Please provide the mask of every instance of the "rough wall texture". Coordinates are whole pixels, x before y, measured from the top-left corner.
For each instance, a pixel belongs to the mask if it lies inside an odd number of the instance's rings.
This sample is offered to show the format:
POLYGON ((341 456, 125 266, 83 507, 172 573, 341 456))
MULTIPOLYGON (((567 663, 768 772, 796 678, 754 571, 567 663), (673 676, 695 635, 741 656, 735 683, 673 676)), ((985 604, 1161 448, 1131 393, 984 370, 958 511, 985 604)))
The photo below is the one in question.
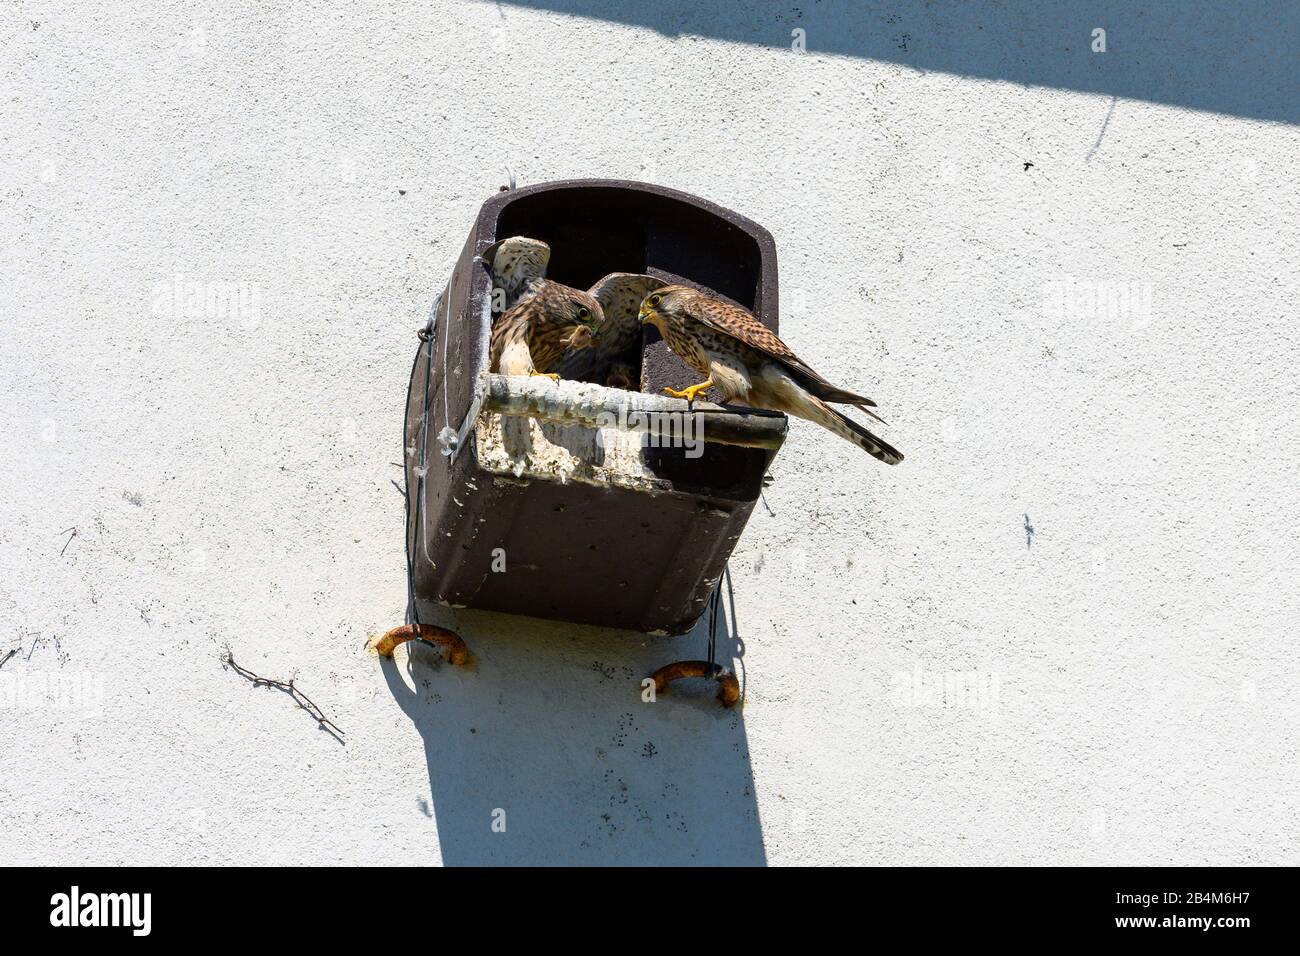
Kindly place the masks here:
POLYGON ((1210 3, 1153 4, 1148 19, 1070 4, 975 4, 948 18, 927 4, 642 4, 606 20, 591 3, 392 5, 7 4, 0 16, 0 302, 0 658, 0 860, 7 862, 240 862, 1297 863, 1297 429, 1294 421, 1300 141, 1295 126, 1293 10, 1248 4, 1219 47, 1210 3), (510 165, 522 182, 600 175, 662 182, 732 207, 771 228, 781 256, 783 337, 825 376, 876 397, 907 462, 891 470, 814 427, 797 422, 732 565, 736 639, 723 642, 747 677, 744 710, 721 712, 702 689, 642 705, 638 680, 661 662, 703 651, 703 633, 670 641, 487 615, 445 615, 476 651, 475 669, 455 672, 421 649, 384 666, 363 650, 368 635, 401 622, 404 600, 399 454, 402 402, 418 328, 479 207, 510 165), (297 681, 346 734, 340 744, 279 691, 253 687, 219 662, 227 645, 244 667, 297 681), (1106 53, 1090 50, 1092 28, 1108 28, 1106 53))

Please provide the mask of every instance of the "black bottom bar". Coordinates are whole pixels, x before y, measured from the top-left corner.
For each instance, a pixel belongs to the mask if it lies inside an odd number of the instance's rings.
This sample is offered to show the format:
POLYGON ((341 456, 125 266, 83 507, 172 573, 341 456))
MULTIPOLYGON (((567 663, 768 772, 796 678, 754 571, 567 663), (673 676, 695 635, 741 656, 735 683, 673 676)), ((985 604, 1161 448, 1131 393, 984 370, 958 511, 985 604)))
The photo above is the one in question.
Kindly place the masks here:
POLYGON ((117 938, 123 942, 201 939, 206 946, 282 937, 300 946, 375 935, 385 943, 428 941, 446 919, 463 928, 481 925, 493 937, 505 926, 552 926, 562 912, 578 938, 590 935, 583 927, 659 935, 683 912, 683 927, 733 926, 739 940, 750 928, 765 933, 784 925, 805 926, 813 933, 848 932, 860 939, 903 937, 928 946, 941 941, 1154 941, 1178 947, 1204 940, 1222 944, 1291 938, 1294 871, 1274 869, 881 869, 844 872, 829 870, 623 870, 616 874, 574 870, 477 870, 125 869, 12 869, 0 871, 7 934, 117 938))

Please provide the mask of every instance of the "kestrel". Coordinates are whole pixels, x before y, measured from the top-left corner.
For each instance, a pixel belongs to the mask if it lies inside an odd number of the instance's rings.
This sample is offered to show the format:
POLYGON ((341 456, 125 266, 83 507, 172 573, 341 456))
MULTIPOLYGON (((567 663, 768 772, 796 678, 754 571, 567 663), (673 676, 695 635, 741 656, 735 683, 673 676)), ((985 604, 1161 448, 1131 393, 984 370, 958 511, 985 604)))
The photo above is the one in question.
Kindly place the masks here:
POLYGON ((904 455, 862 426, 825 403, 834 402, 853 405, 880 420, 870 409, 876 402, 832 385, 795 355, 784 342, 747 311, 686 286, 672 285, 657 290, 645 298, 639 312, 640 320, 656 326, 671 349, 706 380, 682 390, 664 389, 671 395, 693 401, 701 391, 717 387, 725 403, 737 399, 751 406, 788 413, 817 423, 888 464, 899 464, 904 455))
POLYGON ((490 370, 507 375, 528 375, 545 374, 558 379, 559 375, 550 372, 567 349, 584 349, 590 347, 603 319, 600 303, 588 293, 546 279, 534 279, 524 296, 493 324, 490 341, 490 370))
POLYGON ((501 312, 507 311, 518 303, 534 282, 545 278, 551 253, 549 245, 542 241, 521 236, 516 236, 498 241, 483 251, 480 258, 492 273, 495 289, 501 289, 504 299, 499 303, 501 312))
POLYGON ((608 387, 630 390, 634 390, 634 383, 639 385, 639 379, 632 364, 627 361, 615 361, 608 366, 604 384, 608 387))
POLYGON ((558 369, 563 378, 593 382, 607 386, 627 389, 632 387, 634 370, 640 365, 642 330, 638 315, 641 303, 650 292, 663 287, 666 283, 649 275, 626 273, 610 273, 592 286, 589 292, 602 306, 604 319, 592 348, 565 354, 558 369))

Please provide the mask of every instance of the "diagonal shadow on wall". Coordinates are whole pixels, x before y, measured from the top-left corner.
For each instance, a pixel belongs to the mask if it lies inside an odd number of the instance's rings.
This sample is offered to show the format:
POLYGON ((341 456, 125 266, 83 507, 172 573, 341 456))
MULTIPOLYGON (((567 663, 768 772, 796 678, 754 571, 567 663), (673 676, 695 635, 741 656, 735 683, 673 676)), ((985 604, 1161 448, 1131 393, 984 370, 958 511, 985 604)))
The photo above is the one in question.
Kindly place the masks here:
POLYGON ((931 0, 806 0, 701 3, 696 0, 642 0, 638 2, 598 2, 594 0, 493 0, 504 19, 512 7, 528 7, 644 27, 668 36, 695 35, 790 50, 793 30, 803 29, 808 52, 896 62, 924 71, 935 71, 1149 101, 1264 120, 1300 123, 1296 62, 1300 44, 1300 4, 1287 0, 1244 0, 1227 4, 1213 0, 978 0, 942 3, 931 0), (1092 51, 1092 30, 1105 29, 1106 53, 1092 51))
MULTIPOLYGON (((457 629, 470 645, 474 660, 468 669, 443 664, 435 650, 407 644, 382 665, 389 688, 424 740, 432 802, 443 862, 448 865, 660 864, 762 865, 766 862, 741 707, 723 710, 709 681, 682 681, 655 703, 642 703, 641 680, 658 666, 683 657, 699 658, 708 638, 705 620, 688 636, 666 639, 420 603, 421 620, 457 629), (505 833, 493 830, 497 810, 504 811, 505 833)), ((731 613, 719 636, 719 661, 744 656, 731 613)))

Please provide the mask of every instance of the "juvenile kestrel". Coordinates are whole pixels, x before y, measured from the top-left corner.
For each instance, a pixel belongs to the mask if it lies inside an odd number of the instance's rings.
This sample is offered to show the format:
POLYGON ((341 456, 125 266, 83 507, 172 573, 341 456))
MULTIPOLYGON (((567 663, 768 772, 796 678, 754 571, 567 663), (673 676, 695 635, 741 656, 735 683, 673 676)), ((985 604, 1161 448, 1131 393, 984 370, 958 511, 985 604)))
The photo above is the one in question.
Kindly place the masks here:
POLYGON ((674 396, 693 401, 700 392, 714 386, 721 392, 724 403, 737 399, 751 406, 789 413, 817 423, 890 465, 903 461, 901 453, 856 422, 827 405, 826 401, 853 405, 880 420, 870 409, 876 402, 833 385, 805 364, 775 335, 745 310, 685 286, 665 286, 646 297, 639 311, 640 320, 656 326, 671 349, 706 380, 682 390, 664 389, 674 396))
POLYGON ((640 363, 642 332, 638 314, 641 303, 650 292, 662 287, 667 283, 648 275, 625 273, 610 273, 592 286, 589 292, 602 306, 604 319, 592 348, 567 353, 561 360, 558 370, 564 378, 581 380, 624 389, 632 388, 634 370, 640 363))
POLYGON ((553 378, 560 378, 550 371, 567 349, 589 348, 603 319, 600 303, 588 293, 545 279, 531 281, 529 290, 517 304, 497 319, 492 328, 490 342, 490 370, 507 375, 546 374, 553 378))
POLYGON ((635 386, 639 385, 639 379, 632 364, 626 361, 615 361, 608 366, 604 384, 608 387, 630 390, 636 390, 635 386))
POLYGON ((542 241, 521 236, 516 236, 498 241, 484 250, 480 257, 493 276, 494 288, 502 291, 503 301, 499 303, 501 312, 507 311, 515 305, 529 289, 533 282, 545 278, 551 252, 549 245, 542 241))

